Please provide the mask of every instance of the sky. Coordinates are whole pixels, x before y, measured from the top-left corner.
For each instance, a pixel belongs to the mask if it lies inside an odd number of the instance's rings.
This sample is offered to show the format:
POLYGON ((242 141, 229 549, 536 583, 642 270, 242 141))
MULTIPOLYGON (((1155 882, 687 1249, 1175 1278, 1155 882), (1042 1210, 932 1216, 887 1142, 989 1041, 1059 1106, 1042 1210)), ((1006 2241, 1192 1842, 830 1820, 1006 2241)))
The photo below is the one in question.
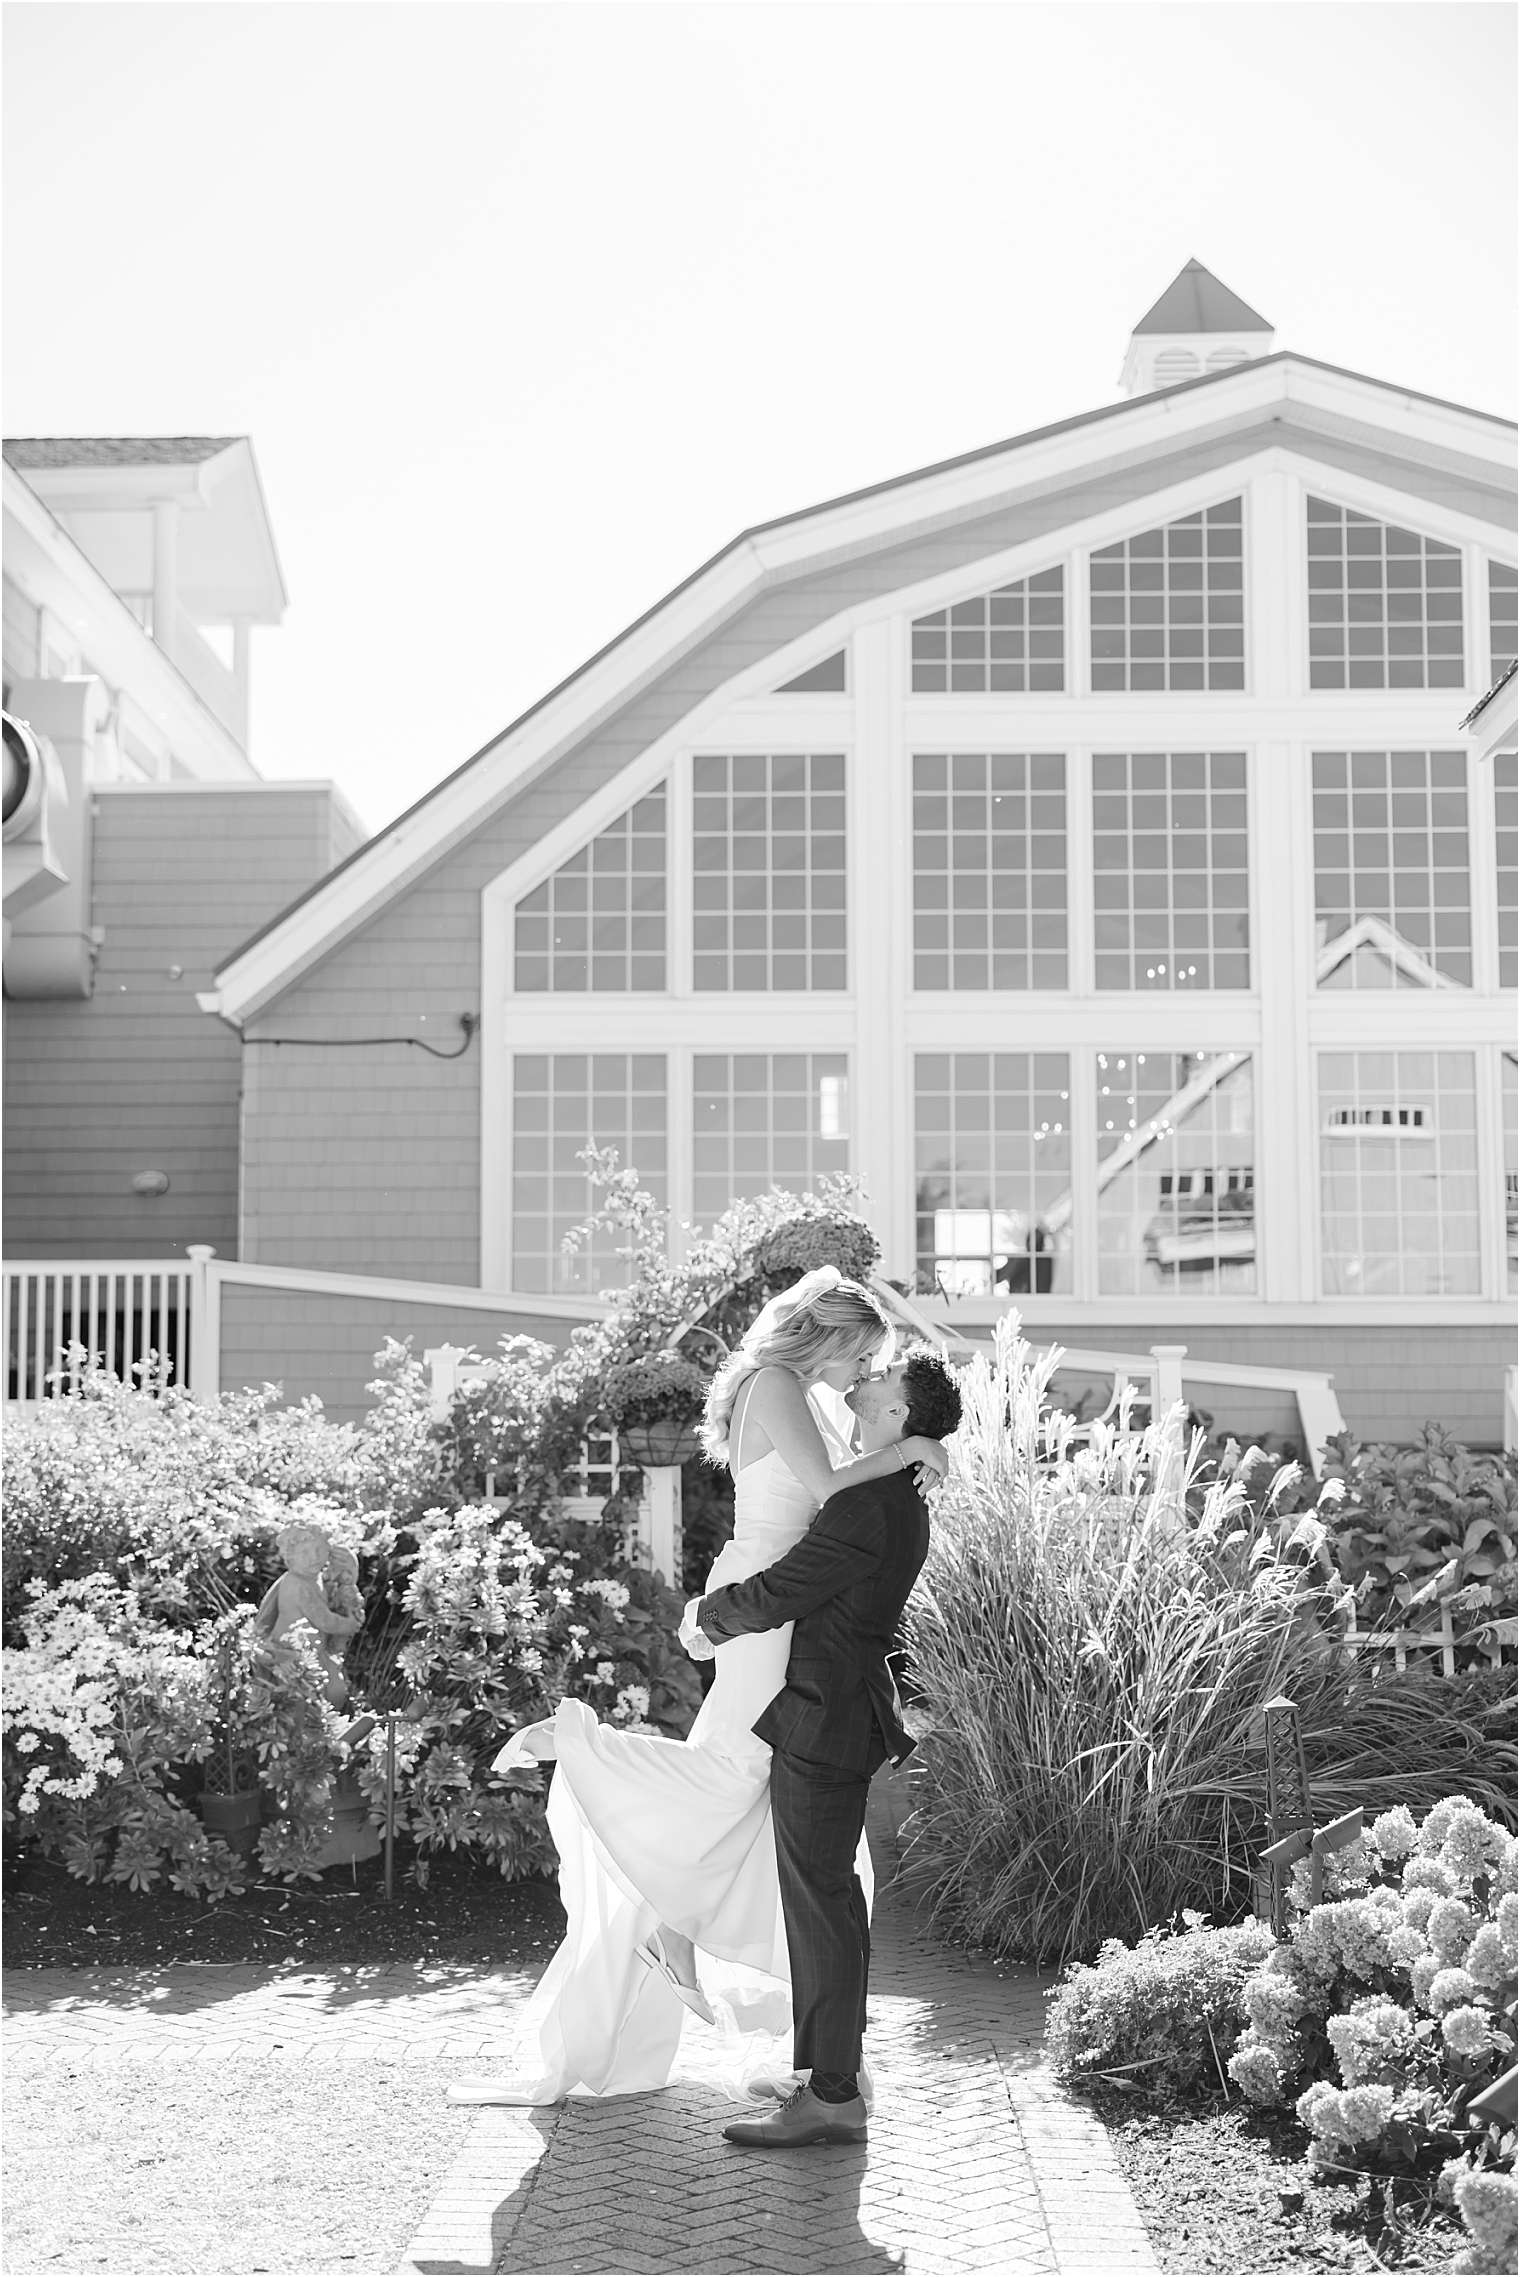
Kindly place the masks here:
POLYGON ((1209 0, 1204 4, 813 0, 663 5, 575 0, 199 0, 177 6, 13 0, 4 15, 3 425, 8 434, 248 434, 258 461, 290 600, 283 624, 254 635, 252 757, 270 778, 334 778, 370 831, 392 820, 746 526, 1114 400, 1129 331, 1189 257, 1200 259, 1277 328, 1276 346, 1512 417, 1516 374, 1516 10, 1505 0, 1209 0))

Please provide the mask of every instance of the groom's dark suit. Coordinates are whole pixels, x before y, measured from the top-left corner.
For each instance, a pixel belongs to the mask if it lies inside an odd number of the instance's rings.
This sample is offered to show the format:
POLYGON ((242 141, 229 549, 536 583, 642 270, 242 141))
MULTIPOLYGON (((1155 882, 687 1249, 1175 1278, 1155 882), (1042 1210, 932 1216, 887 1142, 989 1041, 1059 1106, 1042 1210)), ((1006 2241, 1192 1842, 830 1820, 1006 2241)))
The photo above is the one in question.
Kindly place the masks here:
POLYGON ((869 1779, 885 1760, 901 1761, 915 1744, 904 1730, 887 1658, 904 1604, 927 1554, 930 1522, 910 1471, 847 1488, 827 1500, 804 1539, 776 1563, 747 1581, 721 1588, 700 1601, 695 1619, 714 1643, 796 1622, 785 1684, 753 1729, 773 1749, 770 1796, 793 1986, 794 2062, 798 2069, 852 2075, 859 2068, 869 1960, 869 1918, 853 1864, 864 1822, 869 1779))

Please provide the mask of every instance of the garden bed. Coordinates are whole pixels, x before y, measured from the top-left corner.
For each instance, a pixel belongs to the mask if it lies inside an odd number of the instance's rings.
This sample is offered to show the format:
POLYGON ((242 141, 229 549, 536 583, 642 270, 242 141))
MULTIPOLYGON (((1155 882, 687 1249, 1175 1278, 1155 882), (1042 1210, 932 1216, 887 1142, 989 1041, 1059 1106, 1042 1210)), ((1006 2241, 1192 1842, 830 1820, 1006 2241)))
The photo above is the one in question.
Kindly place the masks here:
POLYGON ((154 1969, 182 1962, 348 1964, 450 1960, 528 1969, 544 1964, 563 1935, 564 1917, 555 1882, 540 1878, 507 1882, 494 1870, 448 1854, 434 1860, 425 1890, 405 1878, 404 1861, 398 1855, 393 1899, 384 1898, 382 1858, 329 1870, 318 1883, 254 1881, 243 1894, 207 1906, 164 1889, 143 1895, 117 1883, 84 1883, 55 1862, 34 1855, 7 1871, 2 1894, 5 1966, 26 1969, 85 1966, 154 1969))
POLYGON ((1380 2182, 1359 2173, 1338 2181, 1314 2180, 1307 2171, 1304 2130, 1283 2113, 1254 2111, 1240 2105, 1140 2107, 1136 2096, 1100 2090, 1089 2100, 1102 2121, 1163 2270, 1201 2277, 1217 2272, 1320 2271, 1373 2272, 1383 2269, 1440 2272, 1455 2270, 1469 2244, 1454 2208, 1432 2203, 1432 2190, 1412 2180, 1380 2182))

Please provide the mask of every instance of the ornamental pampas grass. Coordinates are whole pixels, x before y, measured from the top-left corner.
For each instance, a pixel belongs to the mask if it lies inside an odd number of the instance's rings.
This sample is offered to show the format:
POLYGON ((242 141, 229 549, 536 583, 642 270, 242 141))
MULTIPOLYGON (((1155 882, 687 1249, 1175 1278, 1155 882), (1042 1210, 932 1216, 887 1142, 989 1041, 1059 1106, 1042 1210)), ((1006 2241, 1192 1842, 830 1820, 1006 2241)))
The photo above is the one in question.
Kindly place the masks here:
POLYGON ((1483 1791, 1465 1763, 1454 1780, 1450 1752, 1472 1738, 1463 1720, 1447 1731, 1429 1684, 1358 1682, 1338 1641, 1337 1589, 1297 1552, 1318 1539, 1312 1519, 1291 1535, 1270 1514, 1295 1467, 1272 1480, 1265 1521, 1253 1513, 1238 1474, 1199 1487, 1200 1437, 1182 1447, 1179 1418, 1138 1433, 1099 1425, 1081 1447, 1069 1418, 1043 1408, 1058 1354, 1037 1359, 1010 1319, 999 1325, 993 1361, 979 1358, 959 1376, 964 1411, 948 1478, 935 1501, 932 1546, 908 1615, 911 1670, 928 1730, 912 1760, 914 1811, 904 1870, 942 1930, 975 1944, 1051 1964, 1091 1954, 1103 1938, 1131 1940, 1184 1907, 1249 1911, 1252 1863, 1266 1837, 1259 1708, 1284 1691, 1299 1703, 1320 1821, 1352 1803, 1430 1802, 1456 1784, 1483 1791), (1384 1723, 1409 1741, 1403 1757, 1378 1756, 1377 1736, 1384 1723))

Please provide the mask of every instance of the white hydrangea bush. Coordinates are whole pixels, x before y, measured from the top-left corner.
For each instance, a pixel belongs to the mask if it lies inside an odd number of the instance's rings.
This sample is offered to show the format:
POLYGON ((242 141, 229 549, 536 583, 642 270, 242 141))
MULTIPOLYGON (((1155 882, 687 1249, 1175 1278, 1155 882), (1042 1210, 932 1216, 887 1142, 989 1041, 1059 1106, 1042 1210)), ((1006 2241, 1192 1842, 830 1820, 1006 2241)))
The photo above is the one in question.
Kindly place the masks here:
POLYGON ((1419 1824, 1404 1806, 1382 1813, 1361 1840, 1330 1862, 1325 1898, 1311 1906, 1302 1869, 1295 1869, 1290 1935, 1245 1983, 1242 1998, 1248 2022, 1227 2068, 1248 2099, 1263 2105, 1292 2103, 1311 2140, 1312 2170, 1440 2170, 1443 2194, 1457 2206, 1471 2243, 1466 2268, 1484 2272, 1513 2269, 1516 2237, 1515 2134, 1470 2113, 1472 2098, 1516 2062, 1517 1933, 1520 1929, 1516 1838, 1463 1795, 1437 1803, 1419 1824))

